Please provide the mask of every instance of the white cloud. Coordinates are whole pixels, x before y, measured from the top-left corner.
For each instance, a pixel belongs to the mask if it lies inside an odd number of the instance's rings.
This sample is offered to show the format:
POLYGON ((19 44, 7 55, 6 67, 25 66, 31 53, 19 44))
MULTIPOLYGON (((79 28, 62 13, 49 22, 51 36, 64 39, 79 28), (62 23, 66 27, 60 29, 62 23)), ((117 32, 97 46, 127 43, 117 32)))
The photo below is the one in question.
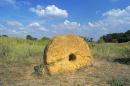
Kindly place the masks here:
POLYGON ((121 27, 126 27, 127 29, 130 24, 130 6, 129 6, 124 9, 113 9, 108 11, 103 14, 105 17, 105 19, 100 21, 101 22, 105 25, 108 25, 107 29, 108 27, 111 28, 109 27, 114 27, 116 29, 120 28, 125 29, 121 27))
POLYGON ((80 23, 75 22, 71 22, 67 20, 66 21, 65 19, 64 24, 63 26, 68 29, 78 29, 80 27, 80 23))
POLYGON ((51 28, 53 31, 52 30, 53 34, 53 35, 62 34, 76 34, 81 35, 87 37, 91 38, 89 37, 91 37, 95 39, 99 39, 100 36, 110 33, 119 32, 124 32, 128 30, 130 30, 130 6, 127 7, 123 9, 114 9, 107 11, 106 12, 101 15, 103 15, 103 19, 93 22, 89 22, 85 25, 81 25, 80 23, 76 22, 71 22, 67 20, 66 20, 62 23, 53 25, 51 28))
POLYGON ((37 22, 32 22, 34 23, 30 23, 28 26, 29 29, 33 29, 43 31, 49 31, 49 30, 42 26, 37 22))
POLYGON ((0 24, 0 28, 4 28, 4 25, 0 24))
POLYGON ((29 34, 30 35, 37 37, 42 37, 43 35, 44 34, 49 31, 49 30, 44 27, 44 26, 37 22, 33 22, 27 25, 23 25, 23 24, 17 21, 11 21, 7 20, 9 21, 0 22, 0 35, 6 34, 7 35, 11 36, 24 37, 29 34))
POLYGON ((17 33, 17 31, 16 30, 12 30, 13 33, 17 33))
POLYGON ((23 24, 17 21, 7 21, 6 23, 10 26, 20 27, 24 25, 23 24))
POLYGON ((108 11, 104 13, 103 14, 104 19, 93 22, 88 22, 88 24, 84 26, 83 27, 83 28, 86 33, 87 36, 88 34, 97 39, 101 36, 105 34, 117 32, 124 32, 128 30, 130 30, 130 6, 129 6, 124 9, 113 9, 108 11))
MULTIPOLYGON (((0 28, 7 28, 8 31, 5 32, 11 33, 11 32, 15 34, 19 31, 20 34, 21 32, 21 35, 26 34, 26 35, 29 34, 33 36, 34 34, 36 37, 43 36, 52 36, 62 34, 76 34, 81 35, 87 37, 92 37, 96 39, 97 39, 101 36, 105 34, 116 32, 124 32, 128 30, 130 30, 130 6, 125 7, 127 8, 121 9, 112 9, 102 14, 103 19, 97 20, 99 21, 91 22, 91 21, 84 25, 81 25, 80 23, 67 20, 64 21, 59 23, 57 22, 59 24, 54 24, 50 23, 50 26, 46 25, 43 25, 38 22, 33 22, 27 25, 26 26, 17 21, 8 21, 6 25, 0 24, 0 28), (23 29, 17 29, 19 28, 25 28, 23 29)), ((2 29, 0 29, 3 31, 6 31, 2 29)))
POLYGON ((103 16, 112 17, 129 17, 130 15, 130 6, 129 6, 124 9, 113 9, 104 13, 103 16))
POLYGON ((67 20, 64 21, 64 22, 60 24, 55 25, 51 26, 56 29, 59 29, 64 30, 62 29, 69 30, 73 30, 81 28, 80 27, 80 23, 75 22, 71 22, 67 20))
POLYGON ((68 12, 65 10, 59 8, 54 5, 50 5, 45 8, 40 5, 35 6, 37 7, 30 8, 31 11, 35 13, 39 16, 46 17, 68 17, 68 12))
POLYGON ((17 29, 21 30, 25 28, 24 27, 22 23, 18 21, 6 21, 5 23, 5 27, 8 27, 10 29, 16 29, 19 30, 17 29))
POLYGON ((92 27, 96 27, 96 25, 90 22, 88 22, 88 26, 92 27))
POLYGON ((55 25, 52 26, 53 29, 58 29, 56 30, 55 30, 57 34, 60 33, 65 34, 72 33, 76 34, 74 33, 81 35, 89 37, 93 37, 93 38, 97 39, 101 36, 109 33, 122 32, 126 32, 124 31, 130 30, 130 6, 125 7, 127 8, 121 9, 112 9, 102 14, 103 18, 103 19, 93 22, 89 22, 85 25, 80 25, 80 23, 76 22, 71 22, 67 20, 64 21, 64 23, 62 23, 55 25))
POLYGON ((5 29, 4 25, 0 24, 0 34, 2 34, 2 31, 6 30, 5 29))
POLYGON ((32 22, 34 23, 30 23, 29 26, 29 27, 33 28, 37 28, 40 27, 40 24, 36 22, 32 22))

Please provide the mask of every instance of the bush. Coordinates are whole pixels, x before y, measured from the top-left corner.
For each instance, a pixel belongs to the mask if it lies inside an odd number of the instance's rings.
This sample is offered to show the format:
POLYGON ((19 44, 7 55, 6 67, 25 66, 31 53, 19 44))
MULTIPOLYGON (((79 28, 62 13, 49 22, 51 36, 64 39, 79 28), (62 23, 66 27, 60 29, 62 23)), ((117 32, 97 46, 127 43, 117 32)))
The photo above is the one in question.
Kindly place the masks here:
POLYGON ((32 35, 27 35, 26 38, 28 40, 36 40, 38 39, 31 36, 32 35))
POLYGON ((110 86, 129 86, 130 85, 129 81, 130 82, 128 79, 113 79, 109 81, 108 80, 108 84, 110 84, 110 86))
POLYGON ((124 49, 123 57, 128 58, 130 58, 130 48, 127 46, 125 46, 124 49))
MULTIPOLYGON (((113 33, 102 36, 101 39, 102 37, 105 42, 117 43, 121 43, 130 41, 130 30, 126 31, 128 32, 122 33, 113 33)), ((100 39, 99 38, 99 40, 100 40, 100 39)))
POLYGON ((0 44, 0 57, 3 58, 7 57, 9 52, 10 52, 10 47, 4 44, 0 44))
POLYGON ((43 38, 40 39, 42 40, 49 40, 51 39, 47 37, 43 37, 43 38))

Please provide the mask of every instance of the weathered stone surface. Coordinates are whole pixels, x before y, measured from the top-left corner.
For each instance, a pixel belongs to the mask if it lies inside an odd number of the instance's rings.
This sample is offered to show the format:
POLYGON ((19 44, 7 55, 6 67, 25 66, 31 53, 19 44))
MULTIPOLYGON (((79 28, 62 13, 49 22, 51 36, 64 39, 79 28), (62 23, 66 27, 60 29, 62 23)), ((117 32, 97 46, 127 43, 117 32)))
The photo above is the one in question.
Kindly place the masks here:
POLYGON ((49 42, 44 51, 44 64, 47 65, 46 67, 48 71, 50 74, 54 74, 64 72, 68 72, 73 71, 80 68, 84 66, 88 66, 92 64, 92 58, 88 44, 86 43, 84 39, 79 36, 75 35, 60 35, 62 36, 57 36, 55 37, 49 42))

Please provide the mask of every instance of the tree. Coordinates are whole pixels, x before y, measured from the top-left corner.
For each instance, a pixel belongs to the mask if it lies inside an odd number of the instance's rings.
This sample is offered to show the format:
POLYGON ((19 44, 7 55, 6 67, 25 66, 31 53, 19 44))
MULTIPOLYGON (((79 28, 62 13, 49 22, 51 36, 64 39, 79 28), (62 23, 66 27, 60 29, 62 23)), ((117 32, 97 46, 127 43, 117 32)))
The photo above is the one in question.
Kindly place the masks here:
POLYGON ((130 31, 129 29, 126 33, 125 31, 125 34, 129 34, 130 36, 130 31))
POLYGON ((41 40, 50 40, 50 38, 46 37, 42 37, 41 40))
POLYGON ((0 37, 9 37, 6 35, 1 35, 0 37))
POLYGON ((38 39, 31 36, 32 35, 27 35, 26 38, 28 40, 36 40, 38 39))
MULTIPOLYGON (((130 30, 126 31, 128 32, 122 33, 113 33, 102 36, 101 39, 102 37, 104 41, 107 42, 117 43, 118 42, 119 43, 126 42, 130 41, 130 30)), ((99 40, 100 40, 100 39, 99 38, 99 40)))
POLYGON ((89 42, 93 42, 93 38, 91 38, 90 37, 89 42))
POLYGON ((87 38, 88 43, 89 42, 93 42, 93 38, 87 38))

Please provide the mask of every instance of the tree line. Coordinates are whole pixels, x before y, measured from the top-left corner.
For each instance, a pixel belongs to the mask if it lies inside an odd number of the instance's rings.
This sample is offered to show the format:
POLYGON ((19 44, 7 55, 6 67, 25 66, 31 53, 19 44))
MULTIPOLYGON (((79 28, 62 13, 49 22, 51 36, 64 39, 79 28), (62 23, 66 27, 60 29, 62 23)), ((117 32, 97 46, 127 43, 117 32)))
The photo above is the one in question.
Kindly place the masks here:
POLYGON ((127 31, 123 33, 113 33, 105 35, 104 35, 101 37, 100 37, 99 41, 101 41, 101 40, 108 43, 121 43, 130 41, 130 30, 127 31))
MULTIPOLYGON (((35 41, 39 39, 30 35, 27 35, 26 38, 26 40, 34 40, 35 41)), ((49 40, 51 39, 47 37, 43 37, 39 40, 49 40)), ((1 35, 0 37, 10 37, 7 35, 1 35)))
MULTIPOLYGON (((26 38, 28 40, 38 40, 37 38, 30 35, 27 35, 26 38)), ((47 37, 43 37, 39 40, 50 40, 51 39, 47 37)))
MULTIPOLYGON (((99 40, 96 42, 100 42, 111 43, 121 43, 130 41, 130 30, 127 31, 123 33, 114 33, 108 34, 101 36, 99 40)), ((38 40, 37 38, 30 35, 27 35, 26 38, 28 40, 38 40)), ((91 42, 93 42, 93 38, 89 38, 83 37, 86 41, 91 42)), ((43 37, 39 40, 50 40, 51 39, 47 37, 43 37)), ((0 37, 9 37, 6 35, 1 35, 0 37)))

